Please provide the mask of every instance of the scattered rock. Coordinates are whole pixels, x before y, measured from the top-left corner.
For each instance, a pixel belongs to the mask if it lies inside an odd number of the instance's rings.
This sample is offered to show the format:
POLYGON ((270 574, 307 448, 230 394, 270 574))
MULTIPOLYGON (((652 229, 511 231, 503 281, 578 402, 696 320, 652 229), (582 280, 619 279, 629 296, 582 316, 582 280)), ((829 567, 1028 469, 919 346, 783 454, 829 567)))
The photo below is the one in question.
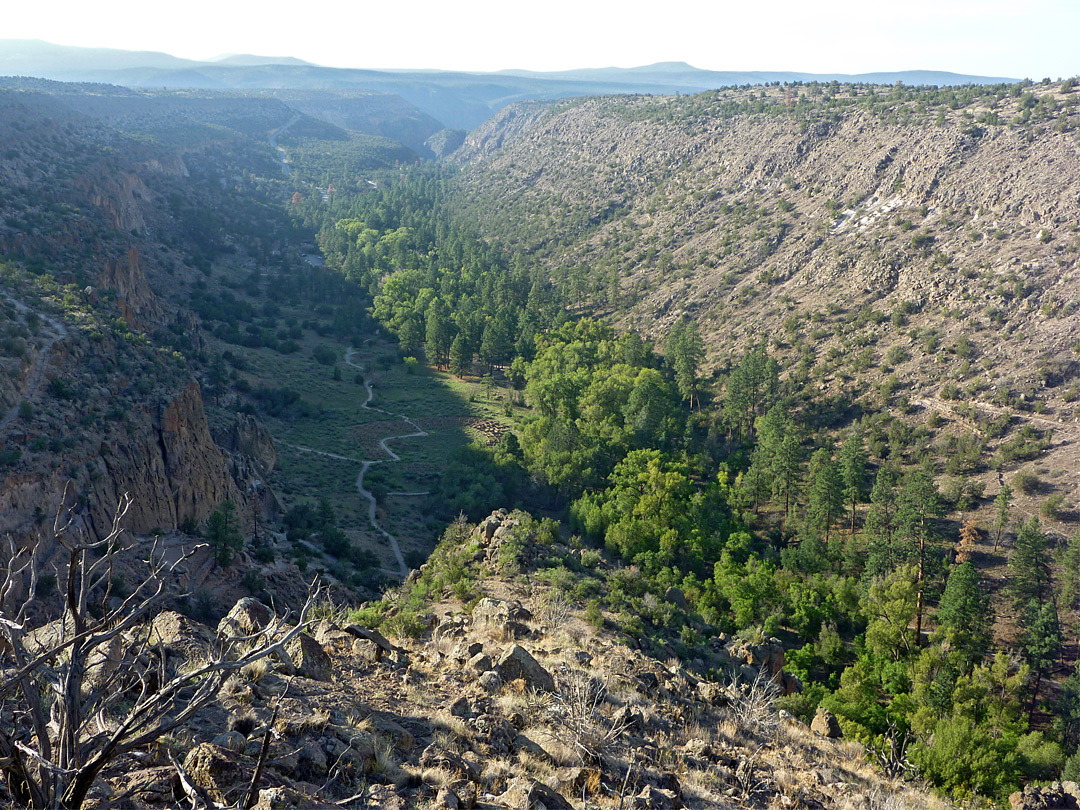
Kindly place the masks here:
POLYGON ((498 690, 502 686, 503 681, 499 674, 494 669, 481 674, 477 681, 478 685, 483 689, 490 694, 498 690))
POLYGON ((345 627, 344 630, 357 638, 369 641, 374 644, 381 650, 383 654, 392 654, 401 650, 392 644, 380 633, 376 630, 372 630, 353 624, 345 627))
MULTIPOLYGON (((243 753, 247 744, 247 739, 241 734, 235 731, 229 731, 219 735, 212 740, 213 745, 230 750, 237 753, 243 753)), ((261 742, 259 744, 261 748, 261 742)))
POLYGON ((460 800, 456 793, 446 786, 444 786, 439 789, 435 799, 434 807, 440 810, 457 810, 460 806, 460 800))
POLYGON ((633 709, 629 706, 624 706, 617 710, 612 719, 612 728, 622 728, 626 730, 640 730, 644 728, 644 719, 640 712, 633 709))
POLYGON ((1010 810, 1075 810, 1079 807, 1076 787, 1076 783, 1067 781, 1063 784, 1056 781, 1049 786, 1040 787, 1035 785, 1026 785, 1022 791, 1017 791, 1009 796, 1010 810))
POLYGON ((460 697, 452 703, 449 710, 452 716, 459 717, 469 717, 472 713, 472 708, 468 700, 464 696, 460 697))
POLYGON ((646 785, 633 801, 633 807, 642 810, 676 810, 683 806, 677 794, 671 790, 650 785, 646 785))
POLYGON ((492 664, 491 657, 481 652, 476 654, 468 660, 467 669, 474 672, 481 673, 491 670, 492 664))
POLYGON ((298 776, 307 781, 319 780, 326 776, 328 769, 328 761, 325 751, 313 740, 308 740, 300 749, 298 753, 298 776))
POLYGON ((442 768, 463 779, 475 782, 479 777, 479 771, 468 761, 451 752, 441 748, 435 744, 431 744, 421 753, 420 764, 424 768, 442 768))

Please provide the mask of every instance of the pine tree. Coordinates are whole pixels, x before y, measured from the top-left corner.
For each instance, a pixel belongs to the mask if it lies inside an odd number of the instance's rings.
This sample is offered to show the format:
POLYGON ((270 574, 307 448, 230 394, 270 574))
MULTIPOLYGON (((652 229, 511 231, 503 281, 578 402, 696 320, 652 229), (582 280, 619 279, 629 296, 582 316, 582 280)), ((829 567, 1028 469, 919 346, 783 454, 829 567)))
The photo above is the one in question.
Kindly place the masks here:
POLYGON ((925 584, 930 553, 934 538, 930 520, 945 513, 933 476, 925 470, 917 470, 909 476, 902 492, 897 513, 898 535, 902 542, 910 546, 917 558, 917 576, 918 596, 916 614, 916 642, 921 638, 925 584))
POLYGON ((471 353, 468 349, 467 342, 463 334, 459 332, 455 337, 450 347, 449 358, 450 369, 452 373, 459 377, 463 376, 468 370, 471 365, 471 353))
POLYGON ((784 523, 786 527, 788 517, 798 499, 801 486, 802 460, 802 453, 799 441, 793 429, 782 437, 772 462, 773 485, 773 496, 781 498, 784 504, 784 523))
POLYGON ((446 308, 440 299, 434 299, 428 307, 426 315, 426 350, 429 362, 433 363, 438 367, 443 367, 448 361, 453 329, 450 321, 446 313, 446 308))
POLYGON ((237 524, 235 503, 230 500, 225 500, 219 506, 209 517, 204 535, 215 563, 220 567, 227 567, 231 562, 235 553, 243 549, 243 538, 237 524))
POLYGON ((830 452, 824 448, 819 448, 811 457, 808 474, 808 497, 807 516, 810 527, 824 536, 826 544, 829 540, 831 527, 844 510, 844 488, 840 472, 832 461, 830 452))
POLYGON ((1042 533, 1039 519, 1034 517, 1020 526, 1013 551, 1009 558, 1008 565, 1010 574, 1008 588, 1017 610, 1024 611, 1031 601, 1041 602, 1048 596, 1050 585, 1050 555, 1047 537, 1042 533))
POLYGON ((953 569, 949 576, 936 616, 938 622, 956 633, 957 648, 972 653, 974 663, 982 658, 990 644, 993 619, 988 591, 985 587, 979 574, 971 562, 964 562, 953 569))
POLYGON ((1058 658, 1061 642, 1058 615, 1053 601, 1049 600, 1040 604, 1035 598, 1028 602, 1024 612, 1024 627, 1020 640, 1029 664, 1036 673, 1036 680, 1033 686, 1030 709, 1034 709, 1042 678, 1045 672, 1049 671, 1058 658))
POLYGON ((401 351, 407 354, 411 354, 419 348, 424 338, 424 331, 417 317, 410 317, 403 324, 398 334, 401 351))
POLYGON ((841 478, 843 486, 843 498, 851 506, 851 534, 855 533, 856 504, 864 497, 867 461, 864 445, 861 427, 853 431, 841 447, 839 461, 841 478))
POLYGON ((1000 491, 994 502, 995 508, 995 526, 996 532, 995 537, 994 550, 996 553, 1001 537, 1002 533, 1009 521, 1012 507, 1012 492, 1008 484, 1002 483, 1000 491))
POLYGON ((665 348, 668 360, 674 371, 677 388, 683 399, 689 400, 691 411, 693 408, 698 379, 698 372, 704 356, 704 344, 695 321, 684 318, 671 329, 665 348))
POLYGON ((889 467, 881 467, 878 472, 870 497, 870 506, 866 516, 865 531, 868 537, 868 547, 867 572, 872 576, 884 575, 898 563, 896 550, 892 541, 896 527, 895 522, 896 503, 895 478, 889 467))

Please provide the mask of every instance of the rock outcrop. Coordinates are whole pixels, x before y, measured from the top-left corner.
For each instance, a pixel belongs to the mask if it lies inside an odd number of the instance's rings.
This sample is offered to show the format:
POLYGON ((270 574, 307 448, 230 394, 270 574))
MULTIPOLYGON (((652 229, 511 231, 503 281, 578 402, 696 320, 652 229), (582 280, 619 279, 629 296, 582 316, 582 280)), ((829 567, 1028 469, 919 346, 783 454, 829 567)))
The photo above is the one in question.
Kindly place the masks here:
POLYGON ((107 529, 117 502, 123 493, 129 493, 133 500, 126 524, 130 530, 143 533, 156 529, 170 532, 189 522, 199 526, 221 502, 228 499, 242 504, 242 496, 232 478, 224 455, 212 440, 197 383, 191 382, 160 410, 159 415, 148 419, 124 441, 100 446, 100 454, 106 473, 95 487, 90 503, 89 522, 99 537, 107 529))
POLYGON ((124 257, 107 259, 100 277, 101 286, 114 292, 116 296, 116 303, 123 317, 129 326, 136 326, 147 321, 159 321, 161 317, 161 307, 149 286, 141 262, 139 248, 132 246, 124 257))

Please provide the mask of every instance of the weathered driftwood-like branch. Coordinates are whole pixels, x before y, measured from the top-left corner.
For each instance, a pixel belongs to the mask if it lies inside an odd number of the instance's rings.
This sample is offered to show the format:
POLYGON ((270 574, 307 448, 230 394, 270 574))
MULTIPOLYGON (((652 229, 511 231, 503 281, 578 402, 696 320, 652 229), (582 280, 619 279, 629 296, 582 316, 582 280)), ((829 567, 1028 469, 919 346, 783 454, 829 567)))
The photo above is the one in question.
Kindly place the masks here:
POLYGON ((276 614, 263 630, 244 636, 219 637, 202 666, 168 677, 164 651, 153 643, 147 621, 164 596, 167 581, 200 547, 167 553, 156 538, 146 561, 148 573, 126 598, 113 599, 112 585, 118 555, 125 552, 121 523, 132 502, 126 494, 119 503, 109 534, 99 542, 88 541, 76 513, 70 490, 66 491, 54 524, 55 535, 66 556, 62 613, 53 624, 52 635, 27 630, 28 606, 36 599, 42 564, 38 549, 20 554, 9 539, 9 562, 0 584, 0 769, 16 802, 32 808, 78 810, 102 769, 120 756, 146 746, 189 722, 216 694, 229 674, 248 664, 281 651, 309 623, 308 615, 320 589, 314 581, 295 623, 289 627, 276 614), (27 598, 13 604, 24 584, 27 598), (101 554, 90 561, 88 553, 101 554))

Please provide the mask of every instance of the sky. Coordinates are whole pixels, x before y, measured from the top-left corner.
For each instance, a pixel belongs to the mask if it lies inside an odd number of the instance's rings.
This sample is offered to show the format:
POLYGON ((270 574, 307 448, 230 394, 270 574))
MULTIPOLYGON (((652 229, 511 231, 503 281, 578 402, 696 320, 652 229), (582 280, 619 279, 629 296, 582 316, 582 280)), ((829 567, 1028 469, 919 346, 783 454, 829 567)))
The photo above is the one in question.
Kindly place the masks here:
POLYGON ((491 70, 514 68, 545 70, 614 66, 627 67, 663 61, 682 61, 711 70, 784 70, 823 73, 851 73, 921 69, 1013 78, 1058 78, 1080 74, 1080 3, 1075 0, 834 0, 816 3, 805 0, 668 0, 646 4, 632 0, 551 0, 526 2, 511 0, 406 0, 400 3, 366 0, 263 0, 187 0, 182 4, 160 4, 137 0, 51 0, 8 4, 0 24, 0 39, 41 39, 59 44, 161 51, 186 58, 205 59, 228 53, 292 56, 332 67, 491 70))

